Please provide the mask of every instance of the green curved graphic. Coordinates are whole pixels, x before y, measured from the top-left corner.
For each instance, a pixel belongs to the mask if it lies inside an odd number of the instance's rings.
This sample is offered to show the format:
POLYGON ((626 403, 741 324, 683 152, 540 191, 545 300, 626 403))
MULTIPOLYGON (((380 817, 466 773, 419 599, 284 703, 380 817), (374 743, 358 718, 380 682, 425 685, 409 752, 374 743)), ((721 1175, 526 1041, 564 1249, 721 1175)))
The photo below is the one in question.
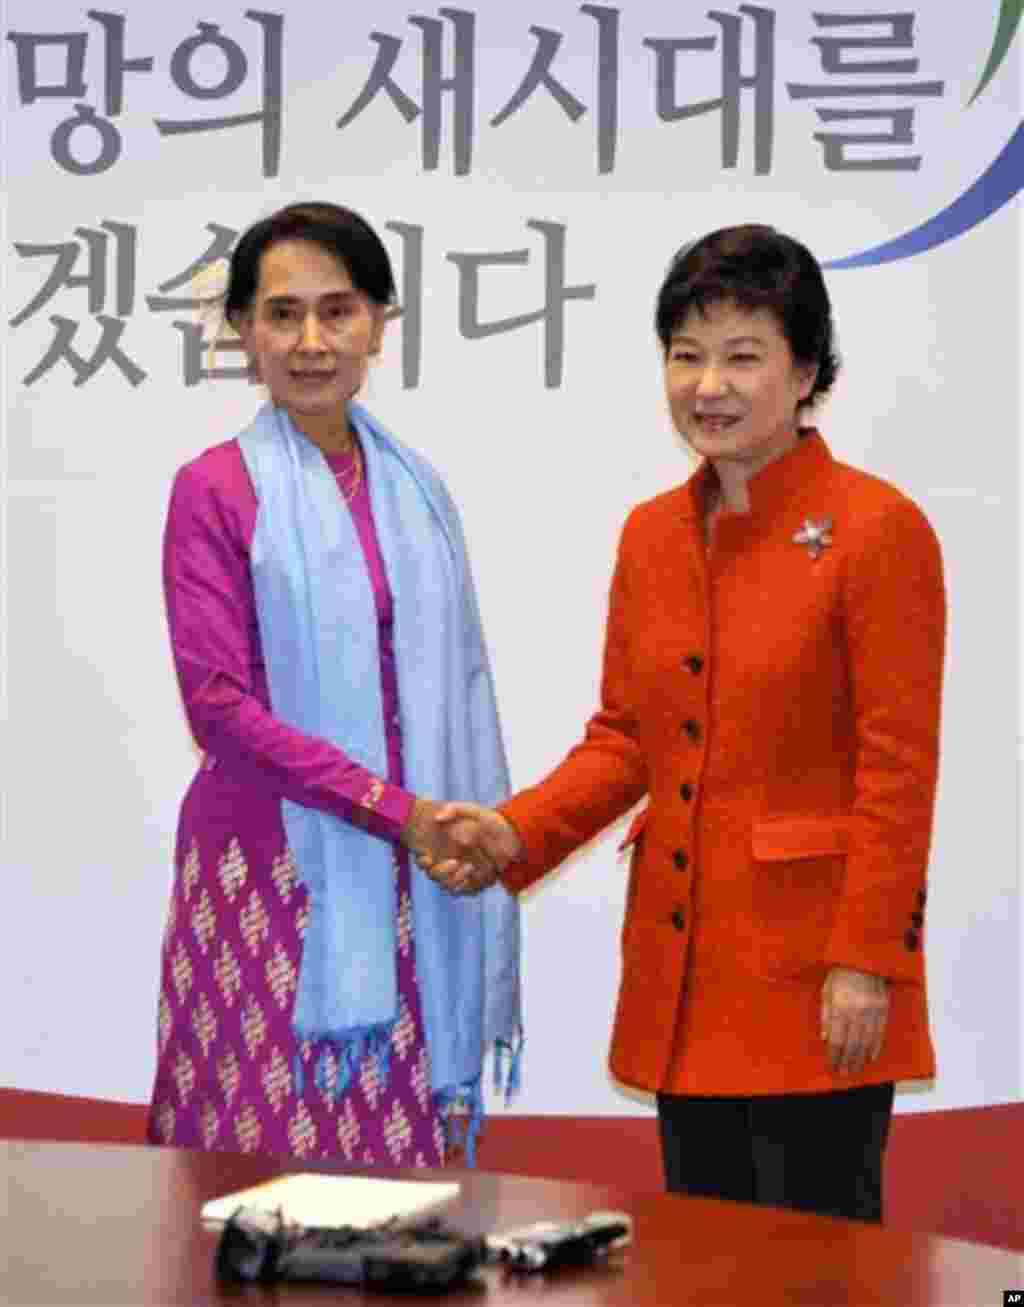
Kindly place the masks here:
POLYGON ((1002 0, 997 29, 989 57, 979 83, 968 103, 968 107, 975 102, 995 75, 1009 50, 1024 12, 1024 0, 1002 0))

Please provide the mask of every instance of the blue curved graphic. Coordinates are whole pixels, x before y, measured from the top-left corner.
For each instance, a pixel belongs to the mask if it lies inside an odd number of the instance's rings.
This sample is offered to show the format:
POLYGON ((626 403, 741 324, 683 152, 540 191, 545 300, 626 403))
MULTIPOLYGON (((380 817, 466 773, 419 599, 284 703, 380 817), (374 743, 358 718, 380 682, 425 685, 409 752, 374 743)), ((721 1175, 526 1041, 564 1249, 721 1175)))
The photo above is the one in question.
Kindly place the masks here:
POLYGON ((823 265, 826 269, 835 270, 877 265, 913 256, 956 238, 985 220, 1015 197, 1024 185, 1024 122, 1022 122, 998 156, 988 168, 970 187, 945 209, 909 232, 863 252, 828 262, 823 265))

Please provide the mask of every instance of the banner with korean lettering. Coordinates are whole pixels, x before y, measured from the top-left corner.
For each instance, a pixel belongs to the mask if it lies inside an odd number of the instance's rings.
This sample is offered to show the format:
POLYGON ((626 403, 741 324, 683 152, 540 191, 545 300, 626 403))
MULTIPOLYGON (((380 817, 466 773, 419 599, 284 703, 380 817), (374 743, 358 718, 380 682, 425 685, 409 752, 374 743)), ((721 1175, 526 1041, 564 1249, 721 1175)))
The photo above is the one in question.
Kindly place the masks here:
MULTIPOLYGON (((390 245, 403 304, 367 393, 369 407, 442 470, 465 516, 517 786, 534 781, 575 739, 595 703, 609 573, 618 532, 630 505, 684 479, 691 466, 666 416, 651 318, 655 292, 672 252, 707 229, 740 221, 768 221, 804 240, 828 265, 846 370, 820 422, 836 454, 899 483, 924 506, 944 541, 952 612, 944 754, 929 908, 929 976, 941 1070, 937 1086, 901 1097, 903 1108, 954 1107, 1021 1097, 1021 897, 1016 847, 1021 244, 1021 0, 911 0, 881 9, 835 0, 783 4, 521 3, 325 5, 309 0, 254 9, 232 0, 161 6, 131 0, 98 10, 65 0, 8 0, 5 15, 6 383, 2 495, 3 879, 7 892, 2 1083, 141 1101, 152 1075, 158 956, 178 802, 196 762, 171 673, 160 587, 160 538, 170 479, 178 465, 239 429, 259 401, 230 338, 211 353, 223 259, 241 228, 291 198, 333 198, 365 212, 390 245)), ((646 1109, 608 1080, 603 1061, 617 979, 624 873, 614 830, 577 857, 526 904, 524 969, 530 1058, 522 1112, 612 1114, 646 1109)))

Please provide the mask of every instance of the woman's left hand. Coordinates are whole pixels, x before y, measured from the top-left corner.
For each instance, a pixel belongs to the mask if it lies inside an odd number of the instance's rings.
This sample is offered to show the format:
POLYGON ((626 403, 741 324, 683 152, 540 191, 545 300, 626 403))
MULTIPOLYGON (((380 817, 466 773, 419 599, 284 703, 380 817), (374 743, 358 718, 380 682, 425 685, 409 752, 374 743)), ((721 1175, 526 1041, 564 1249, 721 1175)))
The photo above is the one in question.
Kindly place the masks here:
POLYGON ((829 1061, 833 1070, 840 1073, 857 1073, 869 1062, 875 1060, 881 1052, 889 1010, 889 983, 885 978, 848 968, 834 967, 829 972, 822 990, 821 1021, 821 1037, 827 1045, 829 1061))

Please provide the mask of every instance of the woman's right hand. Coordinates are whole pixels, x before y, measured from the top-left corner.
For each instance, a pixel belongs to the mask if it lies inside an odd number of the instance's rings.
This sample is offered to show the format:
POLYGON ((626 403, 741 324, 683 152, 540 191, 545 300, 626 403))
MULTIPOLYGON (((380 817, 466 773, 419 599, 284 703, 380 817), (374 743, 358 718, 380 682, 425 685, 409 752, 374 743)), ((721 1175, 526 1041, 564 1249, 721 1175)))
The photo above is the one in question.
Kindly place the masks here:
POLYGON ((448 802, 433 816, 436 825, 447 828, 448 840, 457 853, 446 861, 431 868, 431 874, 455 893, 475 893, 487 888, 494 883, 505 868, 522 853, 522 841, 512 824, 498 811, 472 802, 448 802))
POLYGON ((483 844, 467 836, 462 823, 448 830, 441 815, 454 807, 476 805, 452 805, 426 799, 416 799, 408 821, 401 834, 402 843, 413 853, 420 868, 451 893, 475 893, 495 882, 498 870, 483 844))

